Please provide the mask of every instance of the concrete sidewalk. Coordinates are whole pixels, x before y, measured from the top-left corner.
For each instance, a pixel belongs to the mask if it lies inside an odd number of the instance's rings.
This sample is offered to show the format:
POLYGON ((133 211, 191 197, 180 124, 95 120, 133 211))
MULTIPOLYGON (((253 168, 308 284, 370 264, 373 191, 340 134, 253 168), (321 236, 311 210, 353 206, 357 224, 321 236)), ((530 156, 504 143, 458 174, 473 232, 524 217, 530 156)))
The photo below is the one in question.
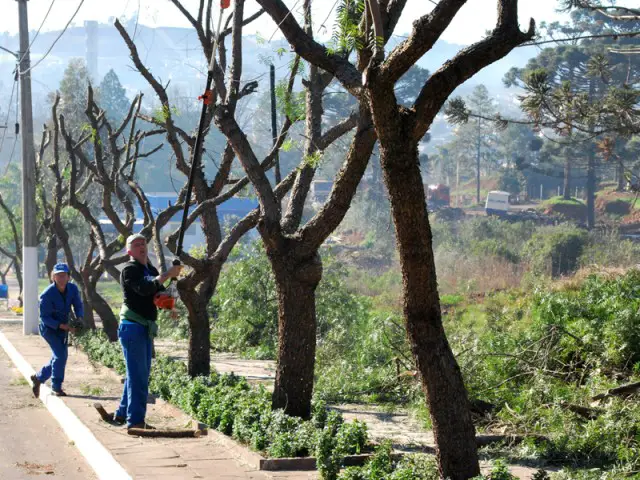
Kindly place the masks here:
MULTIPOLYGON (((61 400, 124 469, 134 479, 152 478, 157 479, 280 479, 303 480, 319 478, 316 472, 265 472, 257 470, 255 466, 256 455, 215 431, 210 431, 209 435, 191 439, 166 439, 140 438, 129 436, 124 427, 111 426, 100 420, 93 406, 96 401, 101 402, 108 411, 114 411, 122 391, 120 377, 105 367, 91 364, 84 353, 72 346, 69 351, 64 387, 69 396, 62 399, 44 396, 43 402, 61 400)), ((0 331, 32 368, 37 370, 50 359, 50 351, 48 346, 40 336, 23 336, 21 325, 10 322, 0 322, 0 331)), ((148 405, 147 419, 150 424, 162 428, 192 428, 192 420, 178 409, 159 399, 151 399, 152 403, 148 405)))

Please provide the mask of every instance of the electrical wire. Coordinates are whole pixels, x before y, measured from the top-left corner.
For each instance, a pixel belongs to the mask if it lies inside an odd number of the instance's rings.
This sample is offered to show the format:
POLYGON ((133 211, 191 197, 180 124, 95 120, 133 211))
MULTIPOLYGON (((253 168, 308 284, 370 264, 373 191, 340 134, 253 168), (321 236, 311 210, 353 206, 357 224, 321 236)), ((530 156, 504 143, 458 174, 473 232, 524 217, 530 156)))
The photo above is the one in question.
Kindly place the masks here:
MULTIPOLYGON (((18 132, 16 131, 10 157, 5 169, 4 176, 6 177, 12 162, 16 147, 19 136, 18 132)), ((19 90, 19 85, 16 80, 13 87, 17 86, 16 93, 16 116, 15 120, 17 126, 18 124, 18 116, 19 108, 18 110, 19 90)))
POLYGON ((8 122, 10 114, 12 101, 13 101, 13 97, 14 95, 17 82, 17 79, 14 79, 10 98, 6 117, 4 124, 5 128, 3 130, 2 138, 0 141, 0 155, 2 151, 5 139, 7 130, 8 130, 8 122))
POLYGON ((27 51, 23 53, 21 58, 20 58, 18 63, 20 64, 24 58, 27 54, 28 53, 30 53, 32 47, 47 19, 51 11, 54 4, 55 4, 56 0, 52 0, 52 1, 37 31, 35 35, 31 41, 27 50, 27 51))
POLYGON ((76 10, 62 31, 55 40, 43 56, 38 61, 25 71, 20 71, 20 75, 24 75, 28 73, 41 63, 51 52, 53 48, 60 39, 64 34, 70 25, 73 21, 80 9, 84 3, 85 0, 81 0, 76 10))
POLYGON ((8 173, 10 166, 11 166, 18 138, 18 135, 16 135, 13 144, 12 149, 9 160, 6 166, 4 174, 5 178, 8 173))

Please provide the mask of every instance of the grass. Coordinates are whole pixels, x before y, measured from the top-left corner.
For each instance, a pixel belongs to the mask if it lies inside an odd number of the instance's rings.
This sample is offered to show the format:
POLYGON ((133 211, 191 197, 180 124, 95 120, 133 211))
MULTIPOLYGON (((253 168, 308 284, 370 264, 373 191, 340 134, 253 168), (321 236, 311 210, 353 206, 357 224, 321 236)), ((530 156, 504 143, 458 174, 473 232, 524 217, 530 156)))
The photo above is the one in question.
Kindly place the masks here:
POLYGON ((25 386, 29 385, 29 384, 25 378, 21 376, 18 378, 14 378, 16 379, 11 380, 10 385, 13 386, 25 386))
POLYGON ((564 197, 560 196, 556 196, 544 201, 541 205, 543 207, 554 205, 584 205, 584 203, 578 199, 572 198, 568 200, 564 199, 564 197))
POLYGON ((632 205, 633 208, 634 204, 635 200, 635 209, 640 209, 640 195, 636 202, 636 194, 632 192, 628 192, 624 191, 622 192, 616 191, 615 187, 613 188, 607 188, 596 192, 596 198, 602 198, 608 201, 614 201, 618 200, 623 201, 632 205))
POLYGON ((101 396, 104 392, 104 390, 100 387, 95 387, 89 384, 84 383, 81 387, 81 390, 83 394, 90 396, 101 396))

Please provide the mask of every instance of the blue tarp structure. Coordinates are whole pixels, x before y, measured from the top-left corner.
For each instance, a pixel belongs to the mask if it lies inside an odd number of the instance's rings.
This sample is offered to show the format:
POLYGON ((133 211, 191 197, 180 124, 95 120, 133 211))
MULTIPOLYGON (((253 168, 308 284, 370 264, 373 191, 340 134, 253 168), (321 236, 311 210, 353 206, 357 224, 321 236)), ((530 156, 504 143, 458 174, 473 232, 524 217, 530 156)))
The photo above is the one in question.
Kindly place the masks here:
MULTIPOLYGON (((232 216, 242 218, 259 206, 257 199, 234 197, 217 206, 218 217, 221 223, 224 222, 225 217, 232 216)), ((156 216, 170 205, 175 204, 178 195, 168 193, 166 194, 148 194, 147 196, 153 215, 156 216)), ((142 229, 144 216, 138 204, 134 204, 135 208, 136 221, 133 227, 133 232, 137 233, 142 229)), ((105 217, 99 220, 105 232, 110 233, 115 232, 115 229, 111 224, 110 220, 105 217)), ((180 210, 171 218, 170 222, 181 222, 183 212, 180 210)), ((191 206, 190 212, 194 210, 196 206, 191 206)))

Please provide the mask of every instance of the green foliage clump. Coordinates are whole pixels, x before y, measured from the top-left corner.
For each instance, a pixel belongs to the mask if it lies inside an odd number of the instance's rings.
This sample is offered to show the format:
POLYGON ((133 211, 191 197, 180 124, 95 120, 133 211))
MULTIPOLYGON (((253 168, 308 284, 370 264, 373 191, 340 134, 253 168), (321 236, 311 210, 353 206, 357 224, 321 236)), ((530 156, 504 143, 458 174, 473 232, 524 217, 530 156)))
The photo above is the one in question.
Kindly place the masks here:
POLYGON ((583 266, 589 266, 594 265, 610 267, 620 267, 624 268, 636 264, 640 255, 640 245, 632 240, 625 239, 621 239, 617 229, 603 232, 590 232, 588 244, 585 247, 580 258, 580 264, 583 266))
POLYGON ((384 442, 377 448, 375 453, 369 461, 362 467, 348 467, 338 476, 338 480, 437 480, 440 478, 436 462, 434 457, 421 454, 405 455, 400 459, 396 459, 392 454, 391 444, 388 442, 384 442))
POLYGON ((640 465, 640 436, 640 404, 632 399, 612 397, 601 404, 593 404, 593 397, 619 385, 638 381, 640 364, 640 270, 631 270, 623 275, 592 275, 581 281, 574 280, 555 290, 538 289, 528 295, 504 294, 484 301, 484 323, 474 326, 461 314, 446 324, 454 350, 467 350, 458 358, 471 397, 489 402, 494 405, 491 422, 513 431, 524 431, 547 438, 526 440, 517 450, 526 456, 538 456, 549 460, 602 469, 636 470, 640 465), (576 413, 566 405, 580 405, 592 412, 589 418, 576 413), (473 338, 473 347, 469 348, 469 338, 473 338))
POLYGON ((449 222, 445 223, 435 223, 432 227, 434 246, 434 250, 443 250, 456 252, 463 256, 472 256, 481 257, 492 256, 504 259, 514 264, 521 260, 520 253, 527 240, 531 238, 537 227, 531 222, 518 222, 512 223, 493 217, 477 217, 467 221, 456 223, 449 222))
POLYGON ((124 359, 119 343, 111 343, 102 329, 96 331, 82 331, 76 338, 77 344, 85 351, 91 360, 98 362, 109 368, 113 368, 120 374, 124 374, 126 370, 124 359))
POLYGON ((274 278, 267 258, 262 247, 256 244, 246 247, 242 246, 236 248, 218 283, 216 294, 213 298, 210 308, 214 320, 211 332, 211 343, 213 348, 219 351, 235 352, 258 358, 275 358, 277 339, 278 305, 274 278))
POLYGON ((545 274, 554 277, 568 274, 576 270, 579 264, 579 259, 586 245, 588 238, 586 232, 575 227, 569 226, 549 227, 539 229, 524 246, 524 255, 529 259, 534 274, 545 274))
POLYGON ((487 475, 476 477, 472 480, 480 480, 484 479, 489 480, 517 480, 517 477, 516 477, 510 473, 507 464, 503 460, 499 459, 493 464, 491 472, 487 475))

